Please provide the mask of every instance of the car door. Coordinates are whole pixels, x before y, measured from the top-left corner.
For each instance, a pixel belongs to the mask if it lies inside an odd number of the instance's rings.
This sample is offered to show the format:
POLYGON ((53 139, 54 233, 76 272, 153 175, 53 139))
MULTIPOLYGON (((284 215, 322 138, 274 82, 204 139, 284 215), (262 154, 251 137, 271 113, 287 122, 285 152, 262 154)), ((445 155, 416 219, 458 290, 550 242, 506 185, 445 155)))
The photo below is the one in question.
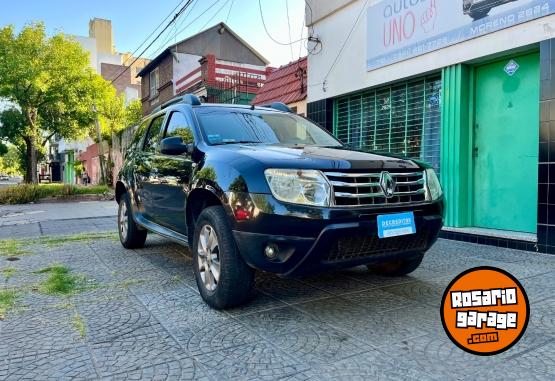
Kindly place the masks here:
POLYGON ((169 114, 165 129, 161 139, 178 136, 183 138, 183 142, 189 145, 191 148, 188 153, 180 155, 165 155, 159 152, 155 156, 154 161, 157 168, 158 182, 153 186, 153 190, 156 194, 155 217, 155 222, 171 229, 186 236, 187 232, 185 221, 185 212, 186 196, 193 169, 193 161, 191 157, 192 146, 194 148, 194 138, 192 128, 192 120, 190 116, 181 111, 174 111, 169 114))
POLYGON ((142 149, 139 151, 135 160, 135 178, 137 198, 136 202, 139 208, 139 212, 146 218, 151 221, 155 221, 155 206, 157 202, 156 186, 160 181, 157 165, 155 159, 158 148, 160 142, 160 138, 165 115, 163 114, 152 119, 142 145, 142 149))

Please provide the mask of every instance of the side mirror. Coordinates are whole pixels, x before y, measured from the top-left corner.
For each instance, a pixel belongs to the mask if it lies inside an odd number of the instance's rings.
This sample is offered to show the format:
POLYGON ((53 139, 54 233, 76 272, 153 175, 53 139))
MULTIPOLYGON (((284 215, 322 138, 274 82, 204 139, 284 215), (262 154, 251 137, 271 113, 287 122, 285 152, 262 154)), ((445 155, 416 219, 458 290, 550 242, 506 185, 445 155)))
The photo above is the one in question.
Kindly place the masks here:
POLYGON ((177 136, 175 137, 170 137, 166 138, 161 141, 160 149, 162 154, 169 155, 180 155, 189 152, 189 148, 187 144, 184 143, 182 137, 177 136))

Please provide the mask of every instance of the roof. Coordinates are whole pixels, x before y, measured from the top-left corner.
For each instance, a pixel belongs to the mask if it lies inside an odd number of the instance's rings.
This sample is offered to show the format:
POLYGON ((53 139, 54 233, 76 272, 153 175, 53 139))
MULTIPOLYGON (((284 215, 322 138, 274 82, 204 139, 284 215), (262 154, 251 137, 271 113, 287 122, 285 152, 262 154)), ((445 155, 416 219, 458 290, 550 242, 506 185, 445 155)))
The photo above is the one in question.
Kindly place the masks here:
MULTIPOLYGON (((158 55, 137 74, 137 77, 146 75, 149 72, 160 63, 160 62, 174 51, 176 46, 182 45, 203 35, 208 34, 215 30, 219 30, 222 28, 232 36, 235 38, 250 51, 261 61, 266 65, 268 65, 269 61, 257 51, 223 22, 221 22, 201 32, 191 36, 177 43, 172 44, 158 55)), ((222 58, 221 56, 216 58, 222 58)))
POLYGON ((307 57, 303 57, 298 60, 283 66, 273 71, 267 78, 264 85, 257 94, 252 103, 255 105, 266 104, 273 102, 281 102, 288 104, 306 99, 307 93, 306 80, 307 64, 307 57), (302 78, 299 73, 302 69, 302 78))

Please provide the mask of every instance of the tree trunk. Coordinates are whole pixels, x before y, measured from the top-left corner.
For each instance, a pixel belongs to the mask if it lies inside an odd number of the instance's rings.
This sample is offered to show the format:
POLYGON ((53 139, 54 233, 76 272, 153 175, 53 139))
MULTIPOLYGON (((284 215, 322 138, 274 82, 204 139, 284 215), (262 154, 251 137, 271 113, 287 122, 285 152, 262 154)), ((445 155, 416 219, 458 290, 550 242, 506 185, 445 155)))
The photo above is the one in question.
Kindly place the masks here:
POLYGON ((32 137, 25 137, 26 151, 26 164, 25 183, 38 184, 37 171, 37 152, 35 142, 32 137))
POLYGON ((29 136, 24 138, 26 145, 26 161, 27 165, 26 172, 26 179, 25 179, 27 183, 38 184, 37 169, 37 157, 36 140, 37 130, 36 126, 37 110, 34 108, 27 108, 23 110, 30 128, 31 130, 29 136))

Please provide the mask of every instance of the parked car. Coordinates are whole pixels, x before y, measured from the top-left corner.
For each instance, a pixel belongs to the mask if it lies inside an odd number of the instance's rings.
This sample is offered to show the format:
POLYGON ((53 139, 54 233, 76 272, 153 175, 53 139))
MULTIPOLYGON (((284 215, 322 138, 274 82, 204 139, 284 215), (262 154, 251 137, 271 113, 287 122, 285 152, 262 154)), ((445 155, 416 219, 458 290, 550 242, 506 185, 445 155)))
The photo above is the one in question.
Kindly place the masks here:
POLYGON ((474 21, 487 17, 492 8, 512 2, 516 1, 518 0, 463 0, 463 13, 470 16, 474 21))
POLYGON ((9 176, 4 174, 0 174, 0 181, 6 181, 10 180, 10 177, 9 176))
POLYGON ((212 307, 222 309, 239 305, 246 301, 253 286, 255 269, 290 277, 329 270, 366 265, 374 272, 391 276, 400 276, 413 272, 420 264, 425 253, 436 240, 443 223, 443 193, 436 174, 430 166, 416 161, 349 149, 325 130, 306 119, 291 113, 287 106, 277 103, 267 107, 203 104, 194 96, 189 95, 167 103, 141 123, 127 154, 116 185, 116 199, 119 204, 118 222, 121 244, 128 249, 144 246, 148 230, 190 247, 197 284, 202 298, 212 307))

